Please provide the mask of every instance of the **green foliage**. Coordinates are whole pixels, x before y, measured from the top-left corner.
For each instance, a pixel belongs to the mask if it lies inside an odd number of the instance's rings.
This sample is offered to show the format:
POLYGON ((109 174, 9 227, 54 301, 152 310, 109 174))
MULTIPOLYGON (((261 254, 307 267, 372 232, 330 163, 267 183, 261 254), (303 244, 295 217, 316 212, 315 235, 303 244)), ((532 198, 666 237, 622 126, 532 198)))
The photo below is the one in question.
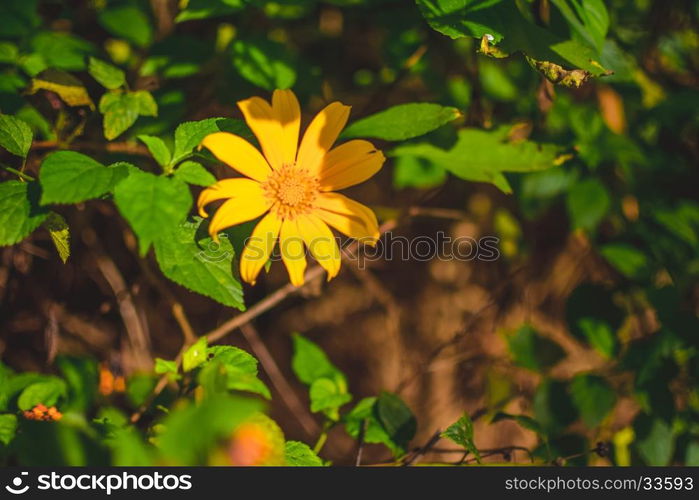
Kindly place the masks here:
POLYGON ((207 222, 200 218, 196 217, 181 224, 166 237, 156 238, 154 245, 156 258, 163 274, 173 281, 191 290, 211 298, 225 305, 245 310, 242 286, 234 271, 234 262, 235 250, 231 233, 222 233, 218 243, 214 242, 205 230, 207 222))
POLYGON ((41 167, 39 180, 42 190, 41 205, 77 203, 100 197, 106 193, 110 192, 119 181, 126 177, 128 168, 121 163, 106 167, 93 159, 83 154, 72 151, 61 151, 49 154, 44 160, 41 167))
POLYGON ((449 439, 462 447, 473 455, 480 464, 481 461, 480 454, 474 442, 474 434, 473 423, 470 417, 466 412, 457 421, 449 426, 440 436, 449 439))
POLYGON ((8 115, 0 114, 0 146, 15 155, 25 158, 27 155, 32 142, 33 135, 29 126, 23 121, 15 117, 8 115))
POLYGON ((304 443, 297 441, 287 441, 285 444, 285 456, 286 464, 290 466, 307 467, 318 467, 323 466, 323 462, 313 451, 309 446, 304 443))
POLYGON ((201 365, 208 359, 207 352, 207 337, 201 337, 183 353, 182 365, 184 372, 188 372, 201 365))
POLYGON ((616 400, 616 396, 613 389, 609 385, 604 378, 592 375, 578 375, 571 380, 570 388, 572 399, 579 412, 584 423, 590 428, 596 428, 613 408, 616 400))
POLYGON ((39 206, 40 188, 38 182, 7 181, 0 183, 0 245, 11 245, 20 241, 28 235, 42 223, 48 215, 48 210, 39 206))
POLYGON ((575 184, 569 192, 566 201, 569 214, 573 228, 577 229, 594 230, 608 212, 611 203, 609 195, 607 190, 602 183, 595 179, 588 179, 575 184))
POLYGON ((129 222, 138 237, 140 253, 144 255, 148 250, 151 244, 162 236, 164 230, 166 235, 171 234, 175 229, 186 217, 192 205, 192 198, 186 184, 177 179, 156 176, 146 172, 138 171, 132 173, 125 179, 117 185, 114 191, 114 200, 121 213, 129 222))
POLYGON ((44 222, 44 226, 48 230, 55 247, 62 262, 65 263, 70 255, 70 234, 69 227, 65 219, 60 215, 54 212, 49 212, 47 218, 44 222))
POLYGON ((276 89, 285 89, 293 86, 297 76, 292 57, 283 45, 263 39, 235 40, 231 47, 232 63, 242 77, 257 86, 270 91, 276 89))
POLYGON ((523 325, 512 335, 507 339, 510 351, 514 359, 515 363, 531 370, 543 372, 554 365, 562 359, 565 354, 561 347, 556 343, 538 334, 536 330, 528 325, 523 325))
POLYGON ((437 104, 425 103, 409 103, 392 107, 380 112, 354 122, 343 131, 342 138, 371 137, 392 141, 400 141, 422 136, 458 118, 461 114, 456 108, 441 106, 437 104))
POLYGON ((160 166, 164 168, 168 167, 170 163, 172 155, 168 147, 161 138, 147 135, 140 135, 138 137, 146 146, 153 157, 160 166))
POLYGON ((528 141, 506 142, 508 129, 503 128, 490 132, 470 129, 459 130, 457 143, 450 150, 445 150, 428 143, 409 144, 392 149, 391 155, 401 157, 406 155, 415 158, 420 158, 433 163, 466 180, 491 183, 506 193, 513 191, 502 172, 524 172, 540 170, 552 167, 561 161, 560 148, 554 145, 536 144, 528 141))
POLYGON ((120 69, 112 65, 98 59, 92 57, 89 58, 88 71, 92 77, 100 83, 104 87, 111 90, 116 89, 122 86, 126 83, 125 73, 120 69))
POLYGON ((187 160, 181 163, 174 173, 174 177, 190 184, 204 187, 208 187, 216 182, 216 178, 199 163, 187 160))

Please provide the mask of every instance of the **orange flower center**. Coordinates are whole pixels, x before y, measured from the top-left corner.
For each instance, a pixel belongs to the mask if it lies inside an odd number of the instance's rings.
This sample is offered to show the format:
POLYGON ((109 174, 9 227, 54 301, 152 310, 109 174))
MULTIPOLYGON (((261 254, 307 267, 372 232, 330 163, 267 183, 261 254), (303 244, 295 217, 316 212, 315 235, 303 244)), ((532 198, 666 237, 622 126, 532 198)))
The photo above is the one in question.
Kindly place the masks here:
POLYGON ((273 205, 272 210, 275 210, 278 216, 283 219, 292 219, 299 215, 308 213, 312 207, 319 190, 319 181, 307 169, 298 168, 294 165, 284 165, 281 169, 273 171, 262 185, 267 196, 271 198, 273 205))

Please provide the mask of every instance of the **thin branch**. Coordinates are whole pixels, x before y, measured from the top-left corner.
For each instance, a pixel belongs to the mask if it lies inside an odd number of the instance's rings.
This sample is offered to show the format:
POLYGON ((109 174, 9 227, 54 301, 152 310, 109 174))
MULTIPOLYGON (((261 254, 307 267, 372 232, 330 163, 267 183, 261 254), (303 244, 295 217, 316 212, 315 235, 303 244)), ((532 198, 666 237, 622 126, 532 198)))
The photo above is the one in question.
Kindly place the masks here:
POLYGON ((358 437, 357 443, 357 447, 355 459, 355 466, 359 467, 361 464, 362 457, 365 440, 365 435, 368 421, 367 419, 363 419, 360 424, 359 432, 358 437))
POLYGON ((409 456, 404 459, 402 465, 404 466, 408 466, 416 462, 418 458, 419 458, 429 452, 434 446, 441 438, 441 431, 439 428, 425 444, 420 448, 416 450, 413 454, 409 456))
POLYGON ((290 411, 294 414, 306 433, 310 436, 316 435, 321 431, 320 427, 310 415, 282 373, 277 364, 256 330, 251 323, 245 323, 239 328, 270 379, 275 388, 290 411))
MULTIPOLYGON (((129 142, 116 142, 100 143, 85 141, 71 143, 69 147, 74 150, 103 151, 114 153, 123 153, 149 157, 151 156, 147 148, 141 144, 129 142)), ((32 145, 32 150, 59 149, 66 147, 62 142, 51 140, 35 141, 32 145)))

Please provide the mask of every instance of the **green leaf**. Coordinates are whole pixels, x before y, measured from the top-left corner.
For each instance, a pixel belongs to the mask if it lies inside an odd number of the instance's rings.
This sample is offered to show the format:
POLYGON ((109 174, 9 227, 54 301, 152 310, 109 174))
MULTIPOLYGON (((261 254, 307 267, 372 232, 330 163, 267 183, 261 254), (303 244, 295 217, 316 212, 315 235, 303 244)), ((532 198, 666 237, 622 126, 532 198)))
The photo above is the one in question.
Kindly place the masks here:
POLYGON ((52 376, 45 376, 41 381, 31 384, 23 390, 18 399, 17 404, 19 409, 25 411, 31 409, 38 404, 42 404, 48 407, 55 405, 59 399, 66 396, 67 392, 67 385, 62 379, 52 376))
POLYGON ((589 344, 607 359, 612 359, 616 351, 616 341, 615 334, 611 327, 607 321, 592 317, 579 318, 576 324, 578 330, 583 333, 589 344))
POLYGON ((537 421, 530 417, 525 415, 515 415, 503 412, 498 412, 491 421, 491 423, 496 423, 503 420, 512 420, 518 423, 523 428, 534 432, 546 441, 547 437, 545 430, 537 421))
POLYGON ((160 374, 177 374, 178 370, 176 361, 159 358, 156 357, 154 369, 155 373, 160 374))
POLYGON ((102 61, 93 57, 89 57, 88 71, 93 78, 106 88, 111 90, 116 89, 122 86, 126 83, 126 79, 124 71, 108 63, 102 61))
POLYGON ((185 373, 190 371, 204 363, 208 359, 207 354, 207 337, 200 337, 195 343, 186 350, 183 356, 182 366, 185 373))
POLYGON ((319 379, 324 378, 335 380, 339 377, 344 379, 344 375, 331 363, 321 348, 317 344, 295 332, 292 336, 294 352, 292 360, 292 368, 297 377, 306 385, 310 385, 315 381, 319 379))
POLYGON ((56 93, 66 104, 73 107, 86 106, 94 110, 94 104, 82 82, 70 74, 62 71, 51 68, 41 72, 37 77, 33 78, 27 93, 32 95, 40 90, 45 90, 56 93))
POLYGON ((206 230, 207 221, 197 217, 179 225, 171 236, 164 238, 157 238, 154 245, 157 261, 165 276, 188 289, 209 297, 225 305, 241 310, 245 309, 241 282, 237 278, 234 262, 235 251, 229 234, 225 232, 221 233, 219 243, 213 241, 206 230))
POLYGON ((144 116, 156 117, 158 113, 158 108, 157 103, 152 95, 149 91, 143 90, 139 90, 131 93, 131 94, 138 103, 138 111, 139 115, 144 116))
POLYGON ((58 204, 77 203, 100 197, 111 190, 117 182, 126 176, 127 167, 122 164, 107 167, 87 156, 74 151, 59 151, 50 154, 43 160, 39 174, 39 178, 42 188, 41 205, 54 203, 58 204))
POLYGON ((49 232, 50 235, 56 249, 63 263, 65 263, 70 255, 70 234, 69 227, 65 219, 60 215, 54 212, 49 212, 47 219, 44 221, 44 225, 49 232))
POLYGON ((13 43, 5 41, 1 41, 0 44, 0 63, 7 64, 13 64, 16 62, 19 55, 19 50, 17 46, 13 43))
POLYGON ((45 220, 48 214, 48 209, 39 206, 40 187, 37 182, 8 181, 0 183, 0 246, 15 244, 31 233, 35 229, 45 220))
POLYGON ((605 73, 605 69, 598 63, 599 54, 592 48, 575 40, 563 38, 555 33, 526 19, 519 10, 516 2, 508 0, 490 0, 486 2, 479 0, 416 0, 423 15, 432 28, 452 38, 458 38, 468 36, 481 39, 481 52, 501 58, 515 52, 523 52, 529 59, 533 66, 554 82, 570 86, 579 86, 591 76, 598 76, 605 73), (565 68, 575 68, 571 72, 565 68))
POLYGON ((96 50, 92 44, 74 35, 64 32, 56 30, 45 30, 37 33, 31 40, 31 45, 35 52, 42 57, 45 67, 55 68, 59 70, 72 71, 83 71, 86 67, 86 60, 87 56, 95 54, 96 50))
POLYGON ((510 186, 502 172, 530 172, 550 168, 564 161, 568 157, 560 155, 560 148, 552 144, 541 144, 529 141, 507 142, 507 128, 500 128, 493 131, 488 131, 473 129, 463 129, 459 131, 456 144, 450 150, 445 150, 428 143, 405 144, 394 149, 388 154, 392 156, 410 156, 423 159, 442 167, 460 178, 471 181, 492 183, 506 193, 512 192, 510 186))
MULTIPOLYGON (((12 414, 2 414, 0 417, 0 443, 6 446, 13 440, 17 429, 17 417, 12 414)), ((307 458, 297 451, 297 455, 301 455, 301 459, 307 458)), ((305 465, 304 463, 299 465, 305 465)))
POLYGON ((175 144, 173 158, 171 164, 175 165, 191 154, 193 150, 199 146, 204 138, 209 134, 221 131, 230 132, 245 137, 250 137, 251 133, 243 121, 225 118, 210 118, 205 120, 190 122, 185 122, 179 125, 175 132, 175 144))
POLYGON ((457 421, 449 426, 445 431, 441 433, 441 437, 446 438, 461 446, 473 454, 479 464, 481 461, 480 454, 474 442, 474 436, 473 423, 470 417, 466 412, 457 421))
POLYGON ((611 243, 601 247, 599 251, 602 256, 615 268, 622 274, 628 278, 640 280, 647 276, 649 263, 645 253, 633 246, 621 243, 611 243))
POLYGON ((171 160, 171 152, 163 140, 158 137, 147 135, 139 135, 138 139, 144 143, 158 164, 162 167, 167 167, 171 160))
POLYGON ((148 17, 142 10, 134 6, 124 5, 120 6, 110 7, 101 11, 98 16, 98 21, 108 32, 117 37, 123 38, 139 46, 143 47, 149 45, 153 37, 153 31, 152 24, 148 17))
POLYGON ((124 132, 134 124, 139 115, 139 100, 131 93, 110 92, 103 95, 99 104, 99 109, 104 115, 103 125, 105 138, 108 140, 113 140, 124 132))
POLYGON ((587 427, 593 429, 599 426, 602 421, 611 411, 614 407, 616 400, 616 395, 614 391, 604 378, 592 375, 577 375, 571 380, 570 387, 573 402, 578 409, 582 419, 587 427))
POLYGON ((219 395, 215 397, 206 398, 198 405, 191 404, 171 412, 163 422, 164 431, 157 436, 157 445, 168 464, 179 465, 195 465, 207 462, 211 452, 222 440, 230 437, 235 428, 261 409, 261 404, 257 401, 247 398, 219 395))
POLYGON ((285 460, 287 466, 310 467, 321 467, 324 465, 322 460, 317 456, 309 446, 304 443, 297 441, 287 441, 285 444, 285 460))
POLYGON ((191 20, 206 19, 227 15, 240 10, 245 7, 246 3, 244 0, 191 0, 186 4, 186 8, 181 11, 174 20, 178 23, 191 20))
POLYGON ((180 165, 174 173, 174 177, 190 184, 207 187, 215 183, 216 179, 207 169, 197 162, 187 160, 181 163, 180 165))
POLYGON ((345 384, 338 384, 335 380, 328 378, 318 378, 313 381, 310 386, 309 392, 311 403, 311 411, 315 413, 319 412, 323 412, 330 420, 335 421, 339 420, 339 408, 353 399, 351 394, 347 393, 345 384))
POLYGON ((291 88, 296 80, 295 64, 285 45, 260 38, 235 40, 231 46, 232 61, 233 65, 241 76, 253 84, 269 91, 276 89, 284 89, 291 88))
POLYGON ((578 416, 576 408, 573 404, 567 391, 565 383, 549 379, 545 379, 539 385, 536 390, 533 400, 533 407, 536 421, 548 432, 557 432, 565 428, 576 420, 578 416))
POLYGON ((138 237, 140 253, 144 256, 151 244, 160 237, 167 238, 175 231, 177 227, 186 217, 192 205, 192 197, 187 185, 176 179, 154 175, 146 172, 138 171, 132 173, 117 185, 114 191, 114 199, 120 212, 128 221, 138 237))
POLYGON ((199 378, 201 385, 211 393, 219 393, 222 389, 252 392, 271 400, 271 394, 268 388, 258 377, 258 361, 246 351, 232 346, 214 346, 207 349, 207 354, 209 361, 200 374, 199 378))
POLYGON ((358 439, 361 427, 364 426, 364 442, 368 443, 383 444, 391 450, 394 456, 399 456, 404 453, 404 449, 394 442, 387 432, 378 418, 376 410, 378 397, 370 397, 363 399, 348 413, 344 417, 346 432, 355 439, 358 439))
POLYGON ((352 123, 342 132, 342 138, 371 137, 391 141, 400 141, 420 136, 430 132, 461 116, 458 109, 431 103, 408 103, 392 107, 352 123))
POLYGON ((91 408, 98 390, 99 371, 97 362, 91 358, 82 356, 78 357, 61 355, 56 358, 56 364, 68 386, 67 403, 60 408, 84 412, 91 408))
POLYGON ((666 466, 670 464, 673 455, 675 443, 675 438, 671 426, 662 419, 649 416, 641 413, 636 419, 634 423, 634 428, 636 439, 633 444, 641 457, 648 466, 666 466))
POLYGON ((512 335, 507 338, 508 346, 516 364, 534 371, 540 372, 544 371, 558 363, 565 355, 563 349, 556 343, 541 335, 532 327, 528 325, 523 325, 512 335))
POLYGON ((611 204, 610 196, 604 185, 596 179, 590 178, 581 181, 573 185, 568 194, 566 201, 568 212, 570 216, 573 228, 578 229, 593 230, 601 221, 607 213, 611 204))
POLYGON ((0 114, 0 146, 15 155, 26 158, 32 143, 33 134, 29 126, 24 121, 9 115, 0 114))
POLYGON ((409 155, 405 155, 396 157, 394 169, 393 184, 396 188, 412 187, 417 188, 426 189, 438 186, 444 183, 447 177, 446 170, 441 166, 421 158, 417 158, 409 155))
POLYGON ((600 55, 603 49, 610 19, 605 5, 603 0, 552 0, 552 4, 556 6, 574 31, 574 38, 581 43, 585 43, 594 49, 600 55))
POLYGON ((416 420, 412 412, 398 395, 383 391, 379 396, 376 402, 376 414, 379 421, 393 443, 400 449, 405 451, 409 442, 415 435, 417 428, 416 420))

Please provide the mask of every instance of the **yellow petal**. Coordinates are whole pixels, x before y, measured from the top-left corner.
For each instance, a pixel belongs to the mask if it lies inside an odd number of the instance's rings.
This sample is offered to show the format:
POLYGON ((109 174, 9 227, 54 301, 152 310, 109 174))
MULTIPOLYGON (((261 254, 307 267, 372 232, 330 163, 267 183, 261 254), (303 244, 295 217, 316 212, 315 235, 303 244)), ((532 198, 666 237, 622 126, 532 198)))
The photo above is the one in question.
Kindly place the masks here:
POLYGON ((246 122, 256 137, 269 164, 273 169, 277 169, 281 168, 284 159, 283 148, 283 136, 281 124, 272 106, 264 99, 257 97, 254 97, 237 102, 242 112, 246 122))
POLYGON ((202 145, 209 149, 219 160, 246 176, 259 181, 264 181, 271 171, 270 166, 259 151, 246 140, 233 134, 226 132, 218 132, 206 136, 202 142, 202 145))
POLYGON ((303 240, 299 232, 296 221, 286 219, 282 223, 280 233, 280 252, 290 278, 291 283, 295 286, 300 286, 304 284, 304 274, 307 265, 303 240))
POLYGON ((300 145, 297 158, 297 165, 301 168, 307 169, 312 173, 318 173, 324 155, 328 152, 347 122, 351 108, 338 102, 333 102, 318 113, 306 130, 300 145))
POLYGON ((297 224, 299 233, 311 254, 320 265, 326 270, 328 277, 328 281, 336 276, 340 270, 341 262, 339 248, 332 232, 326 224, 317 216, 312 214, 300 216, 295 219, 297 224))
POLYGON ((353 233, 358 234, 363 233, 352 226, 349 222, 356 222, 364 226, 364 232, 368 238, 376 240, 380 235, 376 216, 372 210, 364 205, 353 200, 339 193, 320 193, 315 202, 315 206, 319 209, 318 214, 328 223, 340 231, 349 236, 357 238, 353 233), (344 221, 336 216, 340 216, 351 219, 353 221, 344 221))
POLYGON ((214 240, 218 241, 218 234, 221 230, 256 218, 263 214, 270 209, 271 203, 266 197, 260 196, 245 196, 230 199, 221 205, 212 218, 209 227, 209 233, 214 240))
POLYGON ((281 125, 281 137, 282 159, 284 164, 291 165, 295 162, 298 144, 301 119, 301 113, 299 103, 294 93, 290 90, 275 90, 272 99, 272 106, 274 114, 281 125))
POLYGON ((274 212, 270 212, 259 222, 246 242, 240 261, 240 273, 243 280, 251 284, 255 284, 259 272, 269 259, 276 242, 281 227, 282 221, 274 212))
POLYGON ((377 150, 370 142, 363 140, 351 140, 331 150, 323 159, 319 174, 321 190, 332 191, 343 189, 365 181, 374 175, 381 167, 385 160, 383 153, 377 150))
POLYGON ((370 230, 362 220, 358 217, 346 215, 328 211, 321 209, 317 209, 314 213, 330 226, 342 233, 357 240, 363 244, 367 244, 374 247, 378 239, 377 231, 370 230))
POLYGON ((250 179, 242 178, 233 178, 219 181, 202 191, 197 202, 197 206, 199 213, 203 218, 209 216, 204 210, 204 206, 216 200, 239 197, 264 196, 261 186, 258 182, 250 179))

